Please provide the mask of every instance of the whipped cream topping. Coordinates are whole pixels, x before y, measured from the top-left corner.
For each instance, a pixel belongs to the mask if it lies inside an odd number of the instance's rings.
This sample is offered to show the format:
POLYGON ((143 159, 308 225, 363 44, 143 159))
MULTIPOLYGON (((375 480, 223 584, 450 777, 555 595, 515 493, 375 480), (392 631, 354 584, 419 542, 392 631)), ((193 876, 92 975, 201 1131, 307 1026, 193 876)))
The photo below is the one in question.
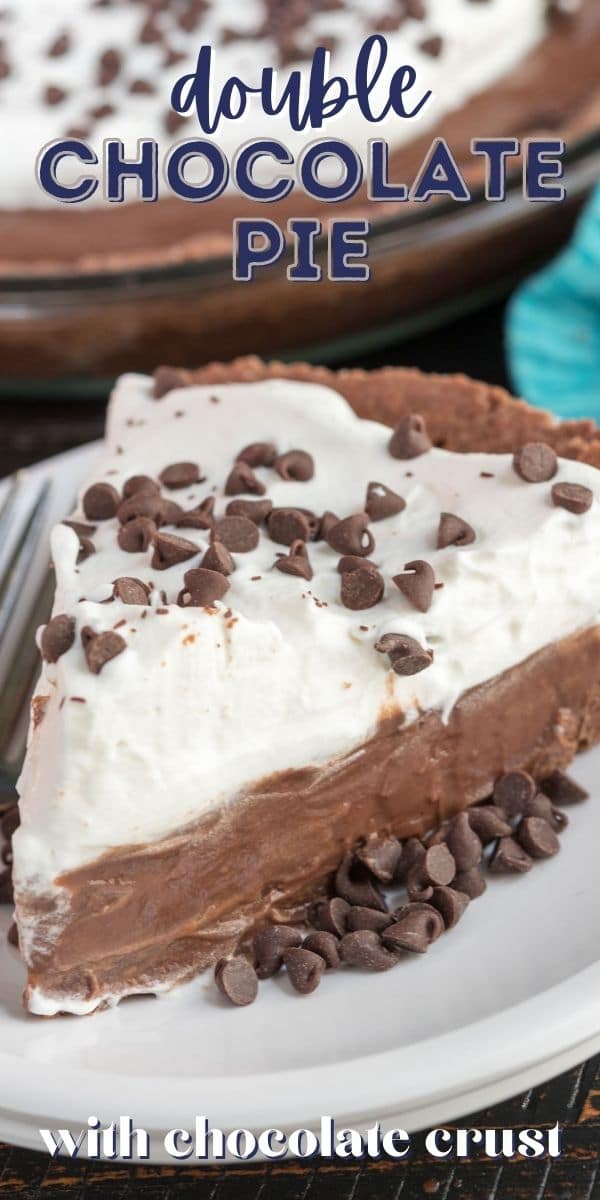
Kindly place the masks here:
POLYGON ((32 733, 20 785, 22 824, 13 842, 16 890, 47 891, 60 873, 93 860, 112 847, 153 841, 230 802, 270 773, 326 763, 361 748, 387 714, 399 712, 408 725, 424 710, 436 709, 446 718, 462 692, 509 669, 545 645, 598 622, 600 607, 600 472, 586 464, 561 460, 553 483, 567 481, 587 486, 595 494, 591 510, 579 517, 551 504, 551 483, 527 484, 513 471, 511 455, 458 454, 435 448, 407 462, 389 455, 390 429, 358 418, 341 396, 324 387, 285 380, 178 389, 156 402, 149 378, 129 374, 119 381, 110 405, 105 449, 89 483, 107 481, 120 491, 127 478, 141 473, 157 477, 167 465, 186 459, 199 463, 204 482, 167 494, 187 509, 214 495, 217 518, 225 512, 224 483, 239 452, 251 441, 273 442, 280 453, 302 448, 314 457, 315 474, 308 482, 283 481, 271 467, 255 469, 274 505, 347 515, 363 510, 368 483, 382 483, 405 498, 405 510, 371 525, 376 544, 370 556, 385 578, 385 596, 375 607, 357 613, 341 605, 337 554, 323 540, 307 544, 314 577, 309 581, 272 569, 277 555, 287 549, 271 541, 263 525, 257 549, 237 555, 226 598, 209 609, 176 606, 185 570, 198 566, 209 543, 207 533, 193 529, 174 530, 198 545, 197 556, 159 572, 151 566, 152 550, 128 554, 117 546, 117 518, 99 522, 93 538, 97 552, 77 565, 79 539, 70 527, 59 525, 51 537, 57 589, 54 611, 75 617, 76 641, 55 663, 44 662, 34 708, 41 719, 32 733), (435 653, 432 666, 412 677, 397 676, 374 644, 390 631, 407 635, 435 653), (427 613, 417 611, 391 580, 415 558, 430 562, 438 585, 427 613), (85 625, 97 632, 118 628, 126 649, 94 675, 87 665, 80 634, 85 625), (456 513, 473 527, 477 540, 462 548, 435 549, 441 511, 456 513), (154 586, 150 608, 107 601, 118 576, 132 576, 154 586))
MULTIPOLYGON (((169 11, 157 13, 155 21, 164 39, 140 41, 140 29, 150 10, 136 2, 95 5, 89 0, 71 0, 58 6, 50 0, 19 0, 0 11, 0 137, 10 149, 2 164, 2 208, 37 207, 56 203, 36 185, 35 166, 39 150, 50 141, 76 131, 99 152, 105 138, 120 137, 129 156, 134 156, 139 137, 156 139, 163 153, 184 137, 197 137, 200 131, 193 115, 170 131, 166 123, 172 86, 182 74, 194 71, 199 45, 211 43, 216 47, 215 86, 235 74, 256 86, 261 67, 278 63, 278 50, 272 38, 254 36, 266 18, 263 0, 212 0, 192 32, 184 30, 169 11), (100 58, 110 51, 108 81, 100 84, 100 58), (167 52, 178 61, 165 66, 167 52)), ((366 5, 363 0, 346 0, 341 8, 319 12, 320 4, 298 34, 303 53, 310 55, 316 44, 333 41, 331 70, 353 80, 357 48, 379 25, 387 32, 392 67, 410 63, 417 69, 416 98, 431 89, 434 95, 416 121, 391 118, 377 127, 366 122, 354 104, 327 122, 322 130, 293 134, 284 117, 266 119, 256 99, 243 120, 226 122, 219 128, 218 143, 230 158, 239 146, 266 133, 283 141, 294 154, 317 136, 338 136, 350 142, 364 157, 370 138, 385 137, 394 148, 439 123, 441 118, 514 67, 544 36, 548 0, 486 0, 425 0, 425 20, 407 18, 398 29, 387 30, 384 18, 397 9, 386 0, 366 5), (439 53, 424 49, 433 39, 442 39, 439 53)), ((65 161, 59 169, 63 182, 74 182, 81 168, 65 161)), ((281 66, 280 81, 295 67, 309 70, 306 59, 281 66)), ((99 192, 89 203, 103 203, 99 192)), ((128 199, 136 194, 132 186, 127 192, 128 199)), ((191 163, 187 177, 195 179, 191 163)))

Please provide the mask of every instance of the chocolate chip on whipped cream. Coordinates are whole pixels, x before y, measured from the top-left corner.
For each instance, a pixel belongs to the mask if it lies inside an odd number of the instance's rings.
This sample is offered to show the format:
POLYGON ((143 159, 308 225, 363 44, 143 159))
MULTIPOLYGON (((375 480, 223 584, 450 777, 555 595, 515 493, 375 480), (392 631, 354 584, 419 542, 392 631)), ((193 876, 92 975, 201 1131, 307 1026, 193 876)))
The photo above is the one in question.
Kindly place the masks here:
POLYGON ((85 626, 81 632, 81 639, 88 668, 92 674, 99 675, 105 665, 124 651, 127 644, 120 634, 113 631, 96 632, 89 626, 85 626))
POLYGON ((386 519, 403 511, 406 506, 405 500, 398 494, 383 484, 371 481, 368 485, 365 503, 365 510, 370 520, 374 522, 386 519))
POLYGON ((433 652, 424 649, 414 638, 401 634, 389 633, 380 638, 375 644, 375 648, 378 652, 387 654, 392 668, 397 675, 408 676, 417 674, 429 667, 433 661, 433 652))
POLYGON ((122 490, 123 498, 127 499, 139 493, 156 494, 160 494, 160 486, 156 481, 147 475, 143 474, 138 474, 128 478, 124 484, 122 490))
POLYGON ((343 606, 353 611, 362 611, 373 607, 381 601, 384 595, 385 587, 384 579, 380 572, 369 563, 362 563, 359 558, 353 565, 351 569, 342 573, 340 595, 343 606))
POLYGON ((593 502, 593 494, 590 488, 574 483, 563 482, 553 485, 551 492, 552 502, 556 507, 560 507, 576 515, 581 515, 589 511, 593 502))
POLYGON ((254 522, 258 526, 267 520, 273 508, 272 500, 267 499, 255 500, 235 499, 228 503, 225 511, 227 516, 243 516, 254 522))
POLYGON ((92 521, 102 521, 110 519, 116 515, 120 502, 121 497, 115 487, 105 482, 99 482, 90 486, 84 494, 82 504, 85 517, 92 521))
POLYGON ((313 570, 309 560, 306 544, 303 540, 296 540, 292 544, 288 555, 280 555, 274 564, 275 568, 284 573, 310 580, 313 578, 313 570))
POLYGON ((235 496, 247 493, 263 496, 266 492, 266 488, 263 482, 256 476, 254 471, 248 464, 243 461, 237 461, 226 480, 225 487, 225 495, 230 496, 235 496))
POLYGON ((558 468, 558 460, 555 452, 550 445, 540 442, 532 442, 526 444, 516 451, 513 457, 513 467, 516 473, 526 482, 537 483, 550 480, 556 473, 558 468))
POLYGON ((178 490, 195 484, 201 481, 200 469, 197 463, 184 461, 172 464, 162 470, 159 477, 163 486, 171 490, 178 490))
POLYGON ((163 532, 159 530, 153 538, 154 552, 151 562, 153 568, 159 570, 166 570, 174 565, 189 559, 198 553, 199 547, 187 539, 171 534, 163 532))
POLYGON ((315 471, 313 456, 302 450, 295 449, 280 455, 275 460, 273 466, 276 471, 284 481, 307 482, 313 478, 315 471))
POLYGON ((67 614, 59 614, 52 617, 46 625, 41 636, 41 652, 44 660, 50 663, 56 663, 61 656, 68 651, 75 641, 75 619, 67 614))
POLYGON ((60 523, 72 529, 80 539, 85 538, 90 538, 97 532, 97 525, 90 524, 69 519, 65 519, 60 523))
POLYGON ((153 377, 154 387, 154 398, 158 400, 162 399, 172 391, 189 386, 192 382, 192 372, 183 368, 178 368, 167 365, 162 365, 155 369, 153 377))
POLYGON ((214 508, 214 497, 207 497, 207 498, 198 505, 191 509, 183 511, 177 518, 176 522, 177 528, 192 528, 204 530, 209 530, 213 528, 214 522, 213 512, 214 508))
POLYGON ((255 523, 246 516, 226 516, 215 522, 213 534, 226 548, 234 553, 248 553, 255 549, 259 542, 259 532, 255 523))
POLYGON ((432 448, 432 443, 428 435, 424 419, 419 414, 410 414, 400 420, 395 428, 389 443, 389 451, 392 457, 403 460, 408 460, 419 457, 432 448))
POLYGON ((136 605, 147 606, 150 601, 150 593, 148 587, 140 580, 134 577, 119 577, 114 581, 112 594, 114 599, 118 600, 127 605, 136 605))
POLYGON ((235 569, 235 563, 233 557, 225 546, 219 540, 214 540, 209 547, 204 556, 201 562, 201 567, 212 571, 216 571, 226 576, 232 574, 235 569))
POLYGON ((331 525, 326 536, 326 540, 331 548, 342 555, 349 555, 361 557, 367 557, 375 547, 375 540, 368 527, 369 519, 367 512, 358 512, 331 525))
POLYGON ((413 607, 422 613, 428 612, 431 606, 435 587, 435 575, 433 569, 429 563, 423 560, 416 560, 405 564, 404 573, 393 576, 393 581, 398 588, 413 607))
POLYGON ((440 516, 437 539, 437 549, 443 549, 452 545, 460 547, 472 544, 476 539, 475 531, 464 519, 452 513, 442 512, 440 516))
POLYGON ((293 542, 298 541, 307 542, 310 538, 310 525, 308 516, 299 509, 293 508, 273 508, 267 518, 267 529, 271 540, 279 544, 291 546, 293 542))
POLYGON ((340 519, 336 514, 328 510, 326 510, 323 514, 320 521, 318 534, 319 538, 328 541, 328 535, 333 526, 339 523, 340 519))
POLYGON ((274 444, 266 442, 257 442, 246 445, 237 456, 237 461, 246 463, 250 468, 265 467, 272 467, 277 457, 277 450, 274 444))
POLYGON ((116 538, 119 546, 125 553, 138 553, 146 551, 152 543, 157 531, 157 525, 154 520, 147 516, 137 516, 129 521, 120 528, 116 538))
POLYGON ((178 595, 177 604, 183 607, 207 607, 222 599, 230 588, 229 582, 225 575, 220 572, 202 567, 191 569, 184 574, 184 586, 178 595))

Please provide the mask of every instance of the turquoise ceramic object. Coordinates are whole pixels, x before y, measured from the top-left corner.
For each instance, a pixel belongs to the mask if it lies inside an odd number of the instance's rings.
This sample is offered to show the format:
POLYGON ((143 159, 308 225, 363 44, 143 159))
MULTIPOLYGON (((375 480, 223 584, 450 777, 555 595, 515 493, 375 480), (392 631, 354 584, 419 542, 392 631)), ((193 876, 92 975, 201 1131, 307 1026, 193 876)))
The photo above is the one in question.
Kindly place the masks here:
POLYGON ((571 244, 555 261, 524 284, 516 293, 509 305, 507 320, 507 349, 510 371, 515 391, 529 402, 551 410, 563 418, 591 417, 600 420, 600 186, 592 196, 580 220, 571 244))

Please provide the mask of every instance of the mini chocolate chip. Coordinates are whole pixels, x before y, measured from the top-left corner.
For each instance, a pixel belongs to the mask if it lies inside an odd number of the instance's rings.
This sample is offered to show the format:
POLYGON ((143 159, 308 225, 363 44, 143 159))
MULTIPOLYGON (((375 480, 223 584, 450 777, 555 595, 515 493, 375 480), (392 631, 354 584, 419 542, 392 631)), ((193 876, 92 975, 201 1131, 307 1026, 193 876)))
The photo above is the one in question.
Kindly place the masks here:
POLYGON ((334 513, 328 510, 323 513, 323 514, 320 520, 318 536, 327 542, 330 530, 339 523, 339 517, 334 513))
POLYGON ((43 630, 41 637, 41 652, 45 662, 56 663, 60 657, 68 651, 75 641, 75 619, 67 614, 60 614, 51 618, 43 630))
POLYGON ((91 485, 84 494, 82 504, 85 515, 90 521, 102 521, 115 517, 120 503, 120 497, 118 491, 110 484, 101 482, 91 485))
POLYGON ((558 460, 555 452, 547 443, 537 442, 531 442, 518 449, 513 457, 513 469, 525 482, 537 483, 550 480, 556 474, 558 467, 558 460))
POLYGON ((395 459, 408 460, 421 456, 432 448, 432 444, 427 432, 424 420, 420 415, 412 414, 401 419, 395 428, 389 443, 389 452, 395 459))
POLYGON ((101 56, 99 60, 98 71, 98 84, 102 87, 110 85, 117 77, 121 70, 122 64, 122 57, 118 50, 114 48, 108 48, 101 56))
POLYGON ((437 539, 437 548, 442 549, 451 545, 462 547, 473 543, 476 538, 473 528, 461 518, 451 513, 442 512, 440 518, 437 539))
POLYGON ((250 1004, 256 999, 258 992, 258 980, 254 969, 247 959, 240 956, 232 959, 222 959, 216 964, 214 974, 216 984, 222 994, 232 1003, 237 1006, 246 1006, 250 1004))
POLYGON ((332 933, 324 931, 320 931, 309 934, 302 944, 302 948, 320 956, 324 962, 326 970, 333 970, 338 969, 341 963, 338 946, 338 940, 332 933))
POLYGON ((65 89, 56 85, 48 85, 45 89, 43 94, 44 100, 47 106, 52 107, 59 105, 66 99, 68 94, 65 89))
POLYGON ((149 604, 150 592, 146 585, 140 580, 134 577, 119 577, 114 581, 113 588, 113 598, 118 600, 127 605, 140 605, 145 606, 149 604))
POLYGON ((9 865, 6 869, 0 872, 0 904, 11 904, 14 902, 12 878, 12 869, 9 865))
POLYGON ((543 793, 549 797, 555 805, 562 806, 580 802, 589 798, 589 794, 585 789, 569 776, 559 770, 555 770, 543 780, 540 786, 543 793))
POLYGON ((117 537, 119 547, 124 551, 130 553, 139 553, 147 550, 152 543, 157 531, 156 523, 150 517, 140 516, 129 521, 120 528, 117 537))
POLYGON ((253 947, 255 959, 255 968, 258 979, 262 980, 273 977, 282 967, 284 951, 292 947, 299 947, 302 943, 302 937, 300 933, 286 925, 276 925, 267 928, 257 934, 254 940, 253 947))
POLYGON ((355 566, 351 571, 342 574, 340 595, 342 604, 351 611, 362 611, 373 607, 383 599, 385 588, 385 583, 382 575, 369 564, 362 567, 355 566))
POLYGON ((288 555, 282 555, 274 562, 274 567, 282 572, 308 580, 312 579, 313 573, 304 541, 299 540, 293 542, 288 555))
POLYGON ((108 631, 97 633, 90 627, 86 625, 80 633, 87 665, 91 673, 98 675, 106 664, 125 650, 127 643, 119 634, 113 631, 108 631))
POLYGON ((273 508, 267 519, 267 529, 271 540, 277 543, 289 546, 296 541, 308 542, 310 535, 310 526, 307 516, 298 509, 290 508, 273 508))
POLYGON ((258 526, 266 520, 271 512, 273 507, 272 503, 269 499, 257 500, 234 499, 227 504, 226 511, 226 516, 243 516, 252 521, 258 526))
POLYGON ((129 86, 129 92, 133 95, 151 95, 155 94, 156 89, 150 81, 139 78, 132 81, 129 86))
POLYGON ((123 486, 123 497, 127 499, 139 493, 154 494, 160 494, 160 488, 158 483, 149 476, 141 474, 129 477, 123 486))
POLYGON ((554 807, 551 800, 541 792, 527 802, 523 810, 523 817, 538 817, 544 819, 556 833, 562 832, 568 825, 568 816, 560 810, 554 807))
POLYGON ((3 812, 0 819, 0 830, 5 841, 10 844, 13 836, 20 824, 20 818, 18 804, 15 803, 3 812))
POLYGON ((319 902, 314 910, 313 922, 318 929, 332 933, 338 937, 342 937, 347 930, 347 921, 351 906, 347 901, 340 897, 319 902))
POLYGON ((482 842, 470 823, 469 814, 464 811, 455 816, 450 822, 446 836, 446 843, 455 862, 457 871, 462 872, 470 870, 481 862, 483 851, 482 842))
POLYGON ((377 909, 384 912, 388 910, 383 897, 373 881, 366 867, 351 853, 347 853, 338 867, 335 877, 335 892, 353 906, 362 906, 377 909))
POLYGON ((157 400, 161 399, 171 391, 189 386, 193 381, 191 372, 183 368, 180 368, 164 365, 156 368, 153 375, 154 383, 154 396, 157 400))
POLYGON ((273 464, 274 468, 283 480, 290 481, 306 482, 312 479, 315 471, 313 457, 308 453, 301 450, 292 450, 284 454, 277 456, 273 464))
POLYGON ((459 872, 452 882, 452 888, 458 892, 466 894, 471 899, 475 899, 481 896, 485 892, 487 885, 480 868, 474 868, 466 872, 459 872))
POLYGON ((368 485, 365 504, 365 510, 370 520, 376 522, 400 513, 405 509, 406 503, 402 497, 381 483, 371 481, 368 485))
POLYGON ((265 494, 266 488, 264 484, 259 480, 250 466, 242 460, 235 464, 228 477, 225 486, 225 495, 230 496, 235 496, 246 493, 251 493, 261 496, 265 494))
POLYGON ((243 516, 225 516, 216 522, 214 528, 214 537, 233 553, 249 553, 257 547, 260 535, 256 524, 248 518, 243 516))
POLYGON ((372 534, 368 528, 369 519, 366 512, 359 512, 339 521, 328 530, 326 540, 330 547, 340 554, 362 557, 367 557, 373 550, 375 546, 375 541, 372 534))
POLYGON ((19 947, 19 943, 18 930, 16 923, 13 921, 11 924, 7 933, 7 940, 9 944, 17 948, 19 947))
POLYGON ((142 517, 152 520, 158 526, 164 523, 165 515, 165 507, 169 502, 164 500, 159 493, 154 493, 143 491, 128 497, 119 504, 116 514, 120 524, 124 525, 133 520, 142 517))
POLYGON ((207 531, 212 529, 214 525, 214 521, 212 513, 212 507, 214 507, 214 497, 209 497, 199 505, 191 509, 184 511, 177 517, 176 524, 178 528, 193 528, 207 531))
POLYGON ((219 571, 199 567, 187 571, 184 576, 184 587, 179 594, 177 602, 181 607, 207 607, 222 599, 229 589, 230 585, 228 579, 219 571))
POLYGON ((535 796, 537 788, 535 781, 528 773, 522 770, 514 770, 506 773, 496 781, 493 794, 495 803, 504 811, 509 819, 521 814, 527 801, 535 796))
POLYGON ((159 530, 153 538, 154 551, 151 562, 152 568, 158 570, 166 570, 174 565, 189 559, 199 552, 199 547, 190 541, 176 535, 165 533, 159 530))
POLYGON ((389 633, 385 635, 375 643, 375 650, 388 655, 392 669, 401 676, 410 676, 416 674, 429 667, 433 661, 433 653, 421 647, 416 640, 406 635, 389 633))
POLYGON ((420 903, 407 905, 396 914, 396 919, 381 936, 385 946, 396 952, 425 953, 432 942, 436 940, 444 930, 444 922, 438 910, 429 904, 420 903))
POLYGON ((393 919, 392 915, 387 912, 384 913, 379 910, 357 905, 350 908, 347 918, 347 931, 351 932, 364 929, 373 930, 380 933, 392 923, 393 919))
POLYGON ((489 868, 492 873, 524 873, 530 870, 533 864, 533 860, 511 835, 499 840, 490 860, 489 868))
POLYGON ((237 461, 246 463, 250 468, 265 467, 272 467, 277 457, 277 451, 275 445, 265 442, 258 442, 247 445, 237 456, 237 461))
POLYGON ((470 901, 469 896, 453 887, 445 886, 438 886, 433 889, 431 903, 441 914, 446 930, 454 928, 464 913, 470 901))
POLYGON ((304 995, 312 993, 319 985, 325 965, 324 959, 320 955, 302 947, 287 949, 282 956, 292 987, 300 994, 304 995))
POLYGON ((72 529, 76 533, 79 538, 90 538, 95 534, 98 526, 72 520, 65 519, 60 523, 72 529))
POLYGON ((380 971, 387 970, 396 965, 398 957, 385 948, 378 933, 372 930, 359 930, 345 934, 340 943, 340 958, 348 965, 372 971, 380 971))
POLYGON ((511 835, 511 827, 507 820, 504 810, 495 805, 487 804, 473 806, 467 810, 468 818, 470 826, 480 840, 483 846, 500 837, 511 835))
POLYGON ((374 835, 367 840, 364 844, 357 849, 356 856, 381 883, 390 884, 396 876, 402 853, 402 845, 396 837, 381 837, 374 835))
POLYGON ((435 575, 432 567, 427 561, 416 560, 405 564, 404 571, 410 573, 393 576, 393 581, 398 588, 413 607, 422 613, 426 613, 431 606, 435 585, 435 575))
POLYGON ((394 877, 394 881, 398 883, 405 883, 411 871, 424 860, 426 849, 421 840, 415 837, 411 837, 402 845, 400 857, 397 864, 394 877))
POLYGON ((558 853, 560 847, 560 843, 556 834, 549 823, 541 817, 533 816, 525 816, 520 823, 517 832, 517 838, 520 845, 533 859, 540 859, 550 857, 558 853))
POLYGON ((159 477, 163 486, 171 490, 178 490, 187 487, 192 486, 200 481, 200 470, 197 464, 192 462, 179 462, 168 466, 160 473, 159 477))
POLYGON ((572 483, 564 482, 553 485, 551 493, 553 504, 577 515, 582 515, 591 508, 593 501, 593 493, 588 487, 572 483))
POLYGON ((227 576, 233 573, 235 569, 235 563, 230 553, 224 545, 216 539, 209 547, 204 556, 201 562, 201 567, 211 571, 219 572, 223 575, 227 576))

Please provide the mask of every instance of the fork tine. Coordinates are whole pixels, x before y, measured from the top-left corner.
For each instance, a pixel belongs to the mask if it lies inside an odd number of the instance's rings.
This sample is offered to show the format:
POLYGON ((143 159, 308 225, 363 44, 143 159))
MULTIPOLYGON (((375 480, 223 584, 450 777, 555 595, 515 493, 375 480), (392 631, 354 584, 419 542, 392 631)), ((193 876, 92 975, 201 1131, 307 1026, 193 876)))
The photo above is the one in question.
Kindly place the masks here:
POLYGON ((24 473, 17 472, 11 478, 11 482, 6 492, 4 499, 0 508, 0 546, 3 542, 7 531, 10 526, 13 511, 16 503, 17 497, 23 485, 24 473))
POLYGON ((34 503, 28 514, 0 582, 0 642, 5 635, 28 571, 34 550, 38 543, 46 514, 48 509, 51 491, 51 482, 47 480, 41 485, 34 503))
POLYGON ((48 569, 35 596, 8 668, 6 683, 0 692, 0 782, 13 784, 20 767, 24 751, 28 725, 29 704, 40 666, 40 659, 34 636, 37 629, 48 617, 51 610, 54 587, 54 571, 48 569))

